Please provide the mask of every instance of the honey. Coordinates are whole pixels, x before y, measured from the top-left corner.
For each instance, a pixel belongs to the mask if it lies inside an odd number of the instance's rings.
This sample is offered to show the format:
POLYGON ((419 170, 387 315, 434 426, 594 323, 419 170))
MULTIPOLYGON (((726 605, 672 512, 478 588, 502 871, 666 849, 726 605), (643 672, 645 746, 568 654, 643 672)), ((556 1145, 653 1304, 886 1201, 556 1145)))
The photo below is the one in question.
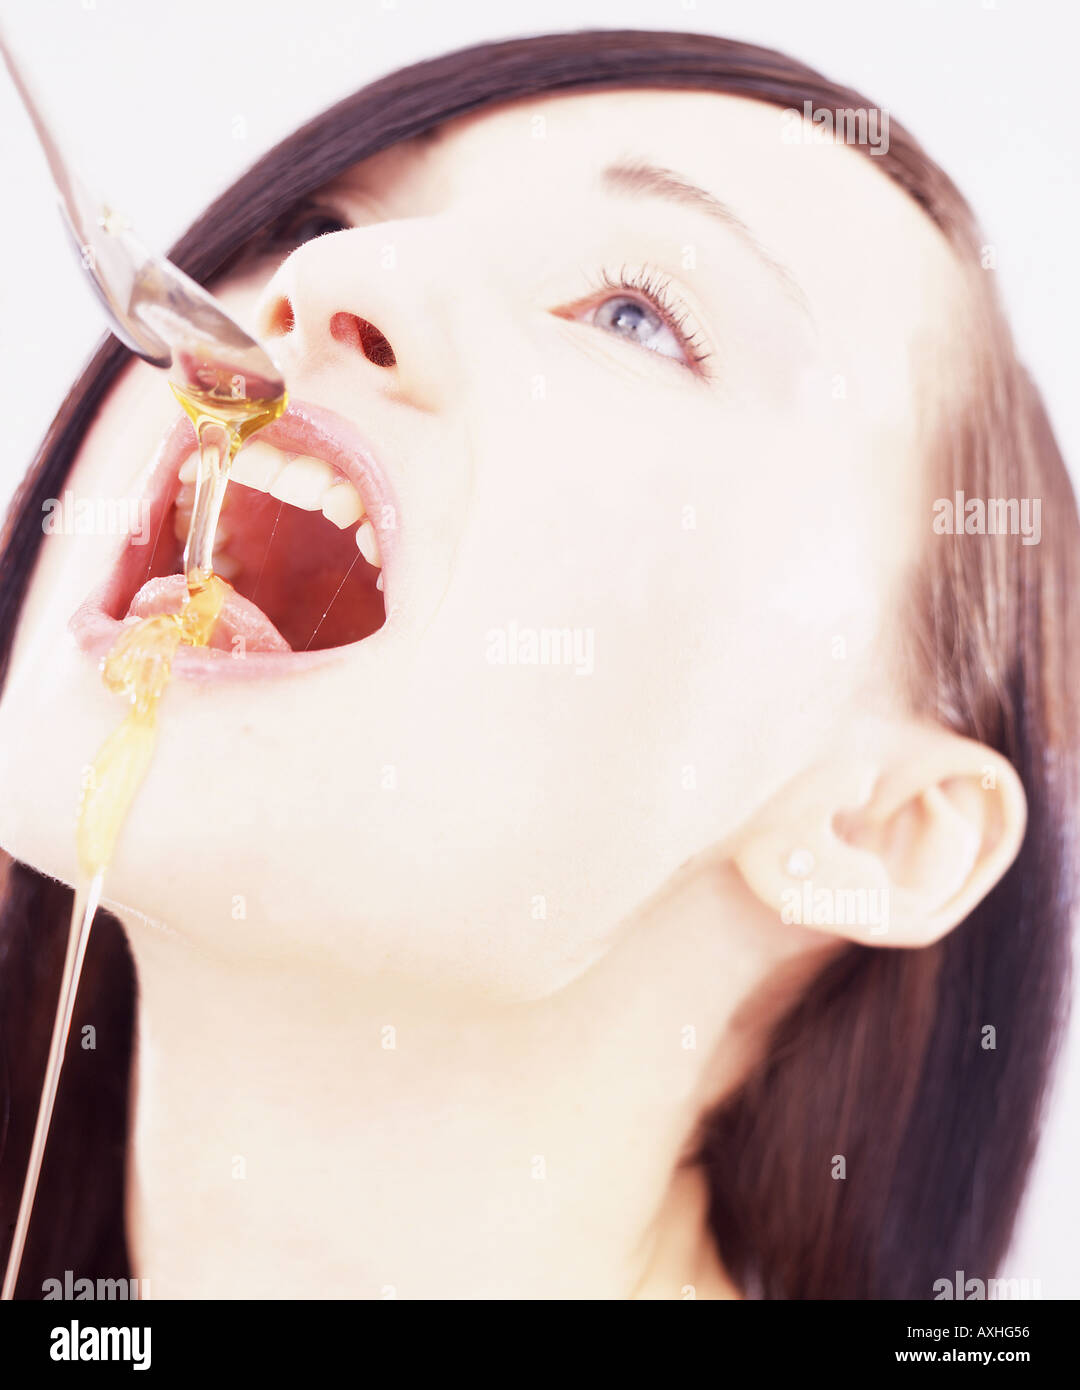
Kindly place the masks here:
POLYGON ((227 595, 228 583, 212 572, 214 540, 232 461, 244 441, 283 412, 287 397, 252 399, 235 394, 236 378, 227 391, 183 388, 170 381, 170 386, 195 426, 200 459, 191 523, 183 558, 187 592, 179 613, 148 616, 123 632, 104 661, 103 676, 106 687, 129 700, 128 715, 105 743, 84 778, 77 823, 77 845, 81 870, 89 880, 106 870, 133 799, 149 765, 156 739, 157 705, 169 681, 173 657, 179 645, 207 646, 227 595))
POLYGON ((247 395, 243 378, 212 367, 187 373, 202 383, 198 387, 169 385, 196 428, 200 461, 191 523, 183 557, 187 591, 179 613, 154 615, 125 628, 102 664, 105 686, 128 701, 128 714, 105 742, 83 779, 76 830, 77 852, 82 879, 76 891, 60 993, 21 1200, 0 1297, 13 1298, 46 1143, 89 932, 120 831, 150 763, 156 743, 158 704, 170 680, 173 657, 180 646, 207 646, 230 588, 213 570, 214 541, 232 462, 244 441, 284 412, 287 400, 284 390, 277 396, 247 395))

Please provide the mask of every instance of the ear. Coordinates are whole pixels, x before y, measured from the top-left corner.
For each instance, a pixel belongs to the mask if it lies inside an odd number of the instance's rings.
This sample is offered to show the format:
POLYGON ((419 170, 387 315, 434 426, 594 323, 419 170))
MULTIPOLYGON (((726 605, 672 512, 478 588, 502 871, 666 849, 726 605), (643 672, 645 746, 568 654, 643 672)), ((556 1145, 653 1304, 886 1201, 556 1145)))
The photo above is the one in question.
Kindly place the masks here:
POLYGON ((1019 777, 1009 762, 993 749, 939 727, 912 721, 885 721, 860 728, 848 747, 801 774, 753 816, 731 843, 730 856, 749 888, 786 923, 794 922, 865 944, 917 947, 933 943, 966 918, 1004 874, 1020 850, 1026 823, 1026 800, 1019 777))

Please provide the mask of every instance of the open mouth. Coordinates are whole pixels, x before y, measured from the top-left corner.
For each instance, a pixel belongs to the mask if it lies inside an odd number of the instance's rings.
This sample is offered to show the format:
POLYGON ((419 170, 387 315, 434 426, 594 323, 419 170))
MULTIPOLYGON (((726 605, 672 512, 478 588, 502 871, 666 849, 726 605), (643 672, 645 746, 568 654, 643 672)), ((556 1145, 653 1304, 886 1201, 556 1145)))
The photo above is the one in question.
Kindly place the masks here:
MULTIPOLYGON (((257 674, 270 661, 276 668, 365 641, 384 626, 387 613, 383 572, 396 538, 396 511, 385 479, 366 444, 343 418, 303 402, 293 402, 284 414, 243 447, 234 460, 215 541, 214 570, 232 586, 208 650, 181 649, 177 654, 177 674, 193 662, 241 656, 257 658, 253 669, 229 674, 257 674)), ((108 581, 76 612, 71 625, 80 647, 100 660, 126 624, 158 613, 178 611, 186 593, 182 564, 199 466, 194 427, 185 415, 171 428, 150 470, 146 499, 150 520, 140 537, 130 536, 108 581)))

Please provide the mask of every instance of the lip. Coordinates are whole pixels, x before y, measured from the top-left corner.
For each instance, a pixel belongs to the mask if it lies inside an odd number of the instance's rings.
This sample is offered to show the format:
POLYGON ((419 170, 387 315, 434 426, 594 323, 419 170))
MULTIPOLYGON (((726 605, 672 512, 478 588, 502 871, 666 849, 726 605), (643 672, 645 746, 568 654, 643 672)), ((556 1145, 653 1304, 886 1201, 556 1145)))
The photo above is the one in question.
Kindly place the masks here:
MULTIPOLYGON (((382 565, 387 616, 382 628, 364 640, 364 645, 375 641, 390 623, 389 594, 393 586, 398 537, 396 521, 398 514, 395 496, 370 444, 349 420, 329 410, 301 400, 291 400, 284 414, 253 436, 283 451, 322 458, 357 489, 376 533, 382 565)), ((159 534, 179 489, 179 468, 198 445, 191 418, 181 413, 163 437, 148 468, 141 495, 149 504, 149 545, 140 545, 129 535, 107 579, 90 594, 68 622, 79 649, 100 665, 125 627, 121 619, 126 600, 137 591, 146 576, 159 534)), ((339 660, 354 645, 299 652, 249 652, 240 660, 229 650, 180 646, 172 661, 173 675, 186 680, 251 680, 297 673, 339 660)))

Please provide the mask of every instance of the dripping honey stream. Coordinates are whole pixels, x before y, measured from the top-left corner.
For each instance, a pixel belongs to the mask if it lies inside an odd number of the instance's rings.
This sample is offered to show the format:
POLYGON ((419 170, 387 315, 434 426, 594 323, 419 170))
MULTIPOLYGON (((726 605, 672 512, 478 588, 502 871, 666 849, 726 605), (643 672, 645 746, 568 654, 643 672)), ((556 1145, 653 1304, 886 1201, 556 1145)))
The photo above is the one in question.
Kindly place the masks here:
POLYGON ((169 385, 195 427, 200 459, 191 524, 183 558, 187 590, 179 612, 150 616, 126 628, 105 658, 102 673, 106 687, 126 700, 128 712, 84 773, 78 811, 77 840, 80 880, 75 895, 63 972, 41 1096, 19 1208, 0 1296, 5 1301, 13 1298, 27 1236, 89 934, 119 834, 154 754, 159 702, 170 680, 173 657, 180 646, 207 646, 230 587, 213 570, 214 541, 232 462, 244 441, 283 413, 288 397, 252 398, 235 392, 239 378, 216 373, 213 389, 169 385))

